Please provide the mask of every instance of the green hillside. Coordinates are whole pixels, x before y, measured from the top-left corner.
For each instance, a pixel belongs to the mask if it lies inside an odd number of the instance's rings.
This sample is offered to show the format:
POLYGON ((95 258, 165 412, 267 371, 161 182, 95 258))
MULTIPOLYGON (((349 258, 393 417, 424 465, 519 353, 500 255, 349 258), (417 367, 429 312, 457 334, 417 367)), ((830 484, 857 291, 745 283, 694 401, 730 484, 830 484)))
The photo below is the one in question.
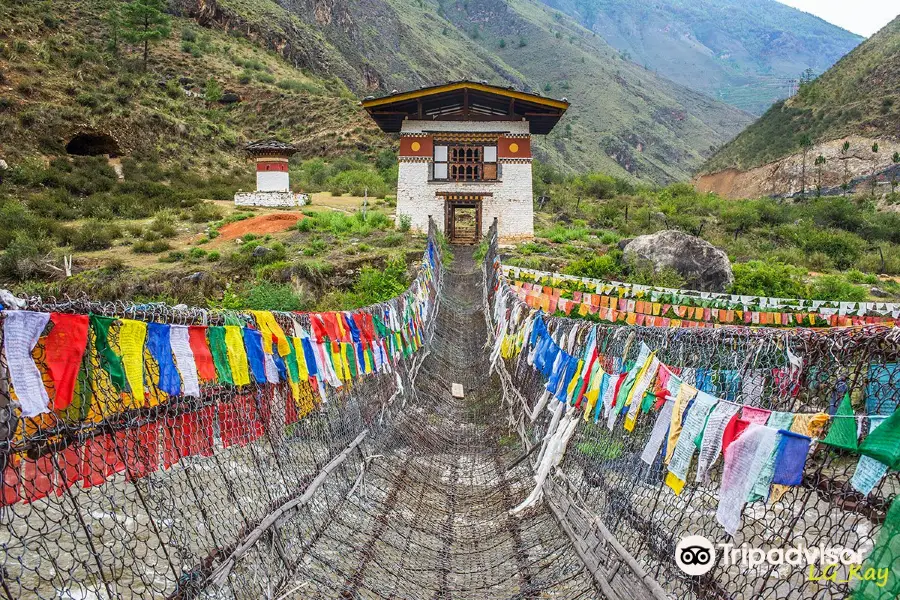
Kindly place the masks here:
POLYGON ((707 173, 729 168, 749 169, 800 151, 806 138, 813 144, 853 135, 896 141, 900 141, 900 27, 899 16, 854 50, 821 76, 802 87, 796 96, 772 106, 763 116, 717 153, 702 169, 707 173))
POLYGON ((337 1, 330 4, 308 0, 177 0, 178 10, 206 25, 229 29, 283 54, 288 60, 319 77, 337 76, 360 95, 373 94, 466 78, 508 85, 557 97, 568 97, 573 106, 563 123, 547 140, 537 141, 537 156, 567 170, 596 169, 659 183, 687 177, 709 155, 711 148, 727 141, 750 121, 750 116, 661 78, 631 62, 622 60, 612 47, 573 20, 533 0, 449 2, 445 0, 376 0, 364 3, 337 1))
POLYGON ((640 0, 543 0, 546 4, 578 19, 582 24, 596 32, 626 57, 676 82, 755 114, 761 114, 774 102, 789 95, 793 81, 807 68, 819 75, 864 39, 809 14, 772 0, 659 0, 650 3, 640 0))

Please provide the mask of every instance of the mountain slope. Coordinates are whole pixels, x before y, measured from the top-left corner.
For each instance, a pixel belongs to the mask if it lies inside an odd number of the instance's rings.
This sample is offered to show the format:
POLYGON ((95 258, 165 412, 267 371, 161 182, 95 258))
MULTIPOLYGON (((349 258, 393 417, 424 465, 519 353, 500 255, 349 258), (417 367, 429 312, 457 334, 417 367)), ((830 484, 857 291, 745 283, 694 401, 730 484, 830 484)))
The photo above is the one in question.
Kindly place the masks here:
POLYGON ((176 0, 178 10, 205 25, 234 31, 281 53, 298 66, 320 77, 336 75, 361 95, 410 88, 462 78, 478 79, 568 98, 573 105, 560 127, 548 139, 537 141, 537 156, 565 169, 597 169, 659 183, 684 178, 703 161, 712 148, 729 139, 751 120, 749 115, 663 79, 633 63, 622 60, 610 46, 572 20, 532 0, 470 0, 466 2, 422 0, 176 0))
POLYGON ((58 0, 52 2, 0 2, 0 155, 13 167, 66 154, 66 144, 81 132, 113 137, 119 156, 178 164, 186 170, 219 175, 234 167, 247 172, 242 147, 250 140, 271 137, 293 138, 306 156, 341 156, 358 149, 373 151, 390 147, 390 142, 356 105, 356 98, 340 80, 307 74, 276 55, 239 36, 229 36, 222 30, 203 30, 191 19, 174 18, 172 36, 152 48, 146 70, 140 63, 140 55, 121 42, 116 52, 109 49, 110 34, 103 20, 108 1, 58 0), (212 87, 230 94, 219 102, 212 87))
POLYGON ((817 74, 823 72, 842 56, 860 43, 863 38, 809 14, 771 0, 586 0, 542 0, 548 5, 576 18, 586 27, 598 33, 624 55, 672 80, 755 114, 760 114, 774 102, 787 96, 795 79, 808 68, 817 74))
POLYGON ((900 15, 819 77, 803 87, 796 96, 776 104, 757 121, 715 154, 704 166, 704 173, 730 168, 749 169, 801 151, 801 145, 806 137, 814 144, 853 135, 896 142, 900 140, 900 26, 900 15))

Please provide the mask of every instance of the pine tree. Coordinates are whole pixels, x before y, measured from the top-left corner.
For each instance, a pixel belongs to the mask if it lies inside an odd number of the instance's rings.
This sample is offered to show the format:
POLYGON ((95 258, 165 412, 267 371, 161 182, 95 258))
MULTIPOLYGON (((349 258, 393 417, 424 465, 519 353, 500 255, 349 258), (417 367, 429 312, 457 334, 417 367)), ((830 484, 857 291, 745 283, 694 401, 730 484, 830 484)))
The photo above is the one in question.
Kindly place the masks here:
POLYGON ((841 158, 844 164, 844 174, 843 181, 841 186, 845 194, 845 196, 849 188, 849 174, 848 165, 847 161, 849 157, 846 155, 849 151, 850 147, 849 141, 845 141, 840 150, 841 158))
POLYGON ((124 30, 124 36, 129 42, 143 46, 143 62, 145 70, 148 60, 150 43, 154 43, 168 37, 171 31, 171 19, 164 11, 166 7, 166 0, 133 0, 122 7, 122 14, 124 30))
POLYGON ((822 182, 822 174, 823 168, 826 162, 826 158, 821 154, 817 156, 814 162, 817 168, 816 196, 821 198, 822 182))
POLYGON ((871 177, 871 194, 874 198, 877 184, 876 170, 877 160, 877 154, 879 151, 879 146, 877 142, 873 144, 871 149, 873 154, 872 156, 871 177))
POLYGON ((103 20, 105 27, 105 33, 107 40, 107 49, 116 55, 118 52, 120 39, 122 36, 123 22, 120 2, 117 0, 111 3, 103 16, 103 20))

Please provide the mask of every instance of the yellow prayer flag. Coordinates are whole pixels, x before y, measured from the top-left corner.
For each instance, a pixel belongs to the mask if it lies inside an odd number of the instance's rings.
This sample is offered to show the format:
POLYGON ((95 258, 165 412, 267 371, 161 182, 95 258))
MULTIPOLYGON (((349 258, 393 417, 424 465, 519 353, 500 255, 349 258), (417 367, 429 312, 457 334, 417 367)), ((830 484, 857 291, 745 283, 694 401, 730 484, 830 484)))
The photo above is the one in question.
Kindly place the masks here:
POLYGON ((225 325, 225 340, 229 365, 231 369, 234 385, 239 386, 248 385, 250 381, 248 361, 243 342, 241 327, 233 325, 225 325))
POLYGON ((682 430, 682 421, 683 413, 690 401, 697 393, 697 389, 686 383, 682 382, 675 400, 670 423, 669 435, 667 441, 665 459, 665 463, 668 464, 672 457, 677 442, 682 430))
POLYGON ((121 318, 119 332, 119 347, 122 353, 122 361, 127 381, 131 390, 130 399, 125 399, 125 408, 143 408, 145 399, 143 350, 146 337, 147 324, 143 322, 121 318))
POLYGON ((566 391, 566 396, 568 399, 572 397, 577 386, 581 381, 581 372, 584 366, 584 360, 578 360, 576 371, 572 380, 568 383, 566 391))
POLYGON ((293 337, 292 340, 294 347, 295 355, 297 360, 299 376, 299 380, 302 382, 306 382, 309 378, 309 371, 302 345, 302 339, 298 337, 293 337))
POLYGON ((278 352, 280 356, 287 356, 290 352, 290 345, 284 332, 272 313, 268 311, 249 311, 254 315, 263 335, 263 348, 266 353, 273 354, 272 339, 273 334, 276 337, 278 346, 278 352))
POLYGON ((685 481, 682 480, 672 473, 668 471, 665 481, 666 485, 671 488, 676 495, 680 495, 685 485, 685 481))

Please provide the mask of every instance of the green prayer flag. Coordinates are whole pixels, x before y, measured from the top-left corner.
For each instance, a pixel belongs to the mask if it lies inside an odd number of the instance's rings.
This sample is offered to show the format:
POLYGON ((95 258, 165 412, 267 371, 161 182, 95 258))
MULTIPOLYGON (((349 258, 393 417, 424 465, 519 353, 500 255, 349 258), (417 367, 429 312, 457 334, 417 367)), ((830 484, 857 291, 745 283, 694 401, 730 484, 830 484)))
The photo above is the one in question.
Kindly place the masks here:
POLYGON ((857 430, 857 424, 852 406, 850 400, 849 393, 846 393, 836 413, 832 419, 832 423, 828 433, 822 443, 847 450, 858 451, 857 430))
MULTIPOLYGON (((873 549, 862 565, 861 574, 871 573, 875 576, 870 580, 861 580, 852 595, 853 600, 894 600, 900 596, 900 496, 896 496, 893 501, 877 538, 873 549)), ((884 422, 878 429, 885 426, 884 422)))
POLYGON ((234 385, 234 382, 228 360, 228 356, 227 347, 225 339, 225 328, 220 326, 211 326, 207 328, 208 340, 219 382, 234 385))
POLYGON ((288 369, 288 374, 291 382, 296 383, 299 381, 299 365, 297 359, 296 350, 293 343, 289 343, 289 352, 286 358, 286 361, 288 369))
POLYGON ((895 470, 900 470, 900 410, 895 410, 893 414, 880 424, 875 430, 870 432, 859 448, 860 453, 877 460, 895 470))
POLYGON ((642 413, 648 413, 652 408, 657 398, 652 389, 648 389, 645 393, 642 402, 641 409, 640 409, 642 413))
POLYGON ((352 379, 356 379, 358 374, 357 361, 354 345, 351 343, 342 343, 344 354, 345 354, 350 371, 350 375, 352 379))
POLYGON ((118 393, 128 389, 127 382, 121 357, 113 350, 109 342, 109 331, 117 319, 108 317, 104 317, 92 314, 89 318, 91 326, 95 335, 95 347, 99 357, 100 365, 109 375, 111 382, 118 393))

